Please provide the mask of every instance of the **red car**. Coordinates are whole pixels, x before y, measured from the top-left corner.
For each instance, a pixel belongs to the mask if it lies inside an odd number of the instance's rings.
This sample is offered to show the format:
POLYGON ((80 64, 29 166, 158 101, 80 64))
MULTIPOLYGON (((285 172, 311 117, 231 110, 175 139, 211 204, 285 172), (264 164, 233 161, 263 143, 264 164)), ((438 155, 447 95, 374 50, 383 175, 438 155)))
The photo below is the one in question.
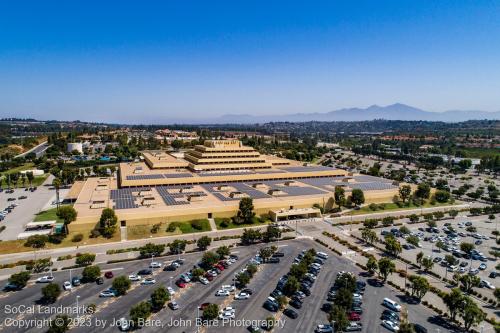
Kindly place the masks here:
POLYGON ((113 276, 113 272, 109 271, 107 272, 105 272, 104 276, 109 279, 112 278, 113 278, 114 274, 113 276))
POLYGON ((212 281, 214 279, 212 275, 209 274, 205 274, 205 278, 209 281, 212 281))
POLYGON ((184 288, 186 287, 186 283, 180 279, 176 281, 176 285, 180 288, 184 288))
POLYGON ((351 321, 359 321, 361 320, 361 316, 357 313, 354 312, 350 312, 348 315, 348 319, 351 321))
POLYGON ((200 305, 200 310, 204 310, 211 304, 209 303, 204 303, 200 305))
POLYGON ((223 271, 225 269, 224 266, 220 265, 222 264, 218 264, 214 266, 216 267, 221 271, 223 271))

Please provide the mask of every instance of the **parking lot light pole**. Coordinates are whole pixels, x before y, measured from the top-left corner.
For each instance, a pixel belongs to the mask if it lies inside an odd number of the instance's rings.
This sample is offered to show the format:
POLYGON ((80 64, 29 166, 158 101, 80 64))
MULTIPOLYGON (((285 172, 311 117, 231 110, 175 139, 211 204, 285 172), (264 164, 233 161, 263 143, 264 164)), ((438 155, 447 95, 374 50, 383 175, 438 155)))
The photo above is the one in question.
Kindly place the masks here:
POLYGON ((79 320, 79 300, 80 296, 78 294, 76 297, 76 308, 77 314, 76 312, 77 316, 77 323, 79 320))
POLYGON ((172 284, 173 276, 170 276, 170 288, 172 288, 172 284))
POLYGON ((200 306, 197 306, 197 323, 196 328, 197 326, 197 332, 199 333, 200 327, 200 306))

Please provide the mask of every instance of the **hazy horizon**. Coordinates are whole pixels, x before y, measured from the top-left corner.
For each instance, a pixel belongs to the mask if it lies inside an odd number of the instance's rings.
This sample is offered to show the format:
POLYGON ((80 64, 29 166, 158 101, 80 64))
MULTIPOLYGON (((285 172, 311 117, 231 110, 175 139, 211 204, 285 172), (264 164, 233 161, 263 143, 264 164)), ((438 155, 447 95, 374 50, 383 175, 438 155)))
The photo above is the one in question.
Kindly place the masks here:
POLYGON ((475 1, 430 3, 390 1, 324 1, 312 6, 296 2, 255 2, 244 4, 229 2, 150 2, 140 5, 127 1, 99 3, 91 1, 57 2, 22 2, 0 4, 0 117, 26 117, 47 120, 51 119, 122 123, 149 123, 169 119, 211 118, 226 115, 286 115, 300 113, 324 113, 344 108, 403 103, 426 111, 441 112, 449 110, 500 111, 500 67, 497 62, 500 57, 500 4, 494 1, 475 1))

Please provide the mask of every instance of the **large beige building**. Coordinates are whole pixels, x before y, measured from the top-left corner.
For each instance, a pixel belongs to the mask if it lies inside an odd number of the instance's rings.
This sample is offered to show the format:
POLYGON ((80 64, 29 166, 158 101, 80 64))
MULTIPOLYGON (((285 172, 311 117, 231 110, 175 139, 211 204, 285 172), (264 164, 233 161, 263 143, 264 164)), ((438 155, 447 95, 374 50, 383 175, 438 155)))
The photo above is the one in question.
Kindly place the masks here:
POLYGON ((364 191, 367 202, 388 202, 398 192, 398 185, 389 180, 363 175, 353 175, 344 170, 320 166, 306 166, 299 162, 261 154, 251 147, 243 146, 239 140, 210 140, 179 157, 161 151, 143 152, 143 162, 121 163, 117 177, 105 178, 89 178, 84 182, 77 182, 68 196, 75 201, 75 207, 78 212, 78 219, 69 226, 73 230, 85 230, 95 227, 103 208, 114 208, 122 226, 189 220, 198 218, 231 217, 237 212, 240 199, 244 197, 253 197, 256 214, 269 214, 277 218, 295 213, 314 205, 329 206, 333 204, 333 194, 336 186, 342 186, 348 196, 352 189, 358 188, 364 191))

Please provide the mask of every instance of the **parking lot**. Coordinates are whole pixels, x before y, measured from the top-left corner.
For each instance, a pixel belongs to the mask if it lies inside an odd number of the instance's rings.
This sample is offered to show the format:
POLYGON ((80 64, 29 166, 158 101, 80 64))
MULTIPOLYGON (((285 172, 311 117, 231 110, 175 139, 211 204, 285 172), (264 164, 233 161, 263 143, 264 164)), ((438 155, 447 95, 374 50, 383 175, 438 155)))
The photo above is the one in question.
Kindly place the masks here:
MULTIPOLYGON (((128 318, 130 308, 140 302, 149 299, 152 291, 161 285, 167 287, 172 286, 175 291, 173 298, 179 305, 179 309, 174 311, 167 307, 152 316, 152 326, 140 329, 146 332, 158 332, 166 329, 170 332, 195 332, 198 306, 206 302, 219 304, 220 308, 230 306, 235 309, 235 321, 224 326, 204 328, 204 332, 247 332, 247 324, 275 314, 263 308, 263 304, 274 289, 280 277, 287 273, 296 256, 304 249, 314 248, 318 251, 325 251, 322 247, 307 239, 280 242, 279 251, 285 253, 280 262, 261 264, 258 271, 247 286, 254 292, 248 300, 234 300, 234 293, 229 296, 215 296, 217 290, 223 285, 232 285, 235 274, 245 267, 263 245, 236 248, 232 251, 240 258, 206 286, 198 282, 188 284, 186 288, 178 288, 175 284, 177 277, 191 268, 200 260, 201 254, 197 253, 182 255, 185 263, 174 272, 160 269, 153 270, 153 276, 156 281, 154 285, 142 285, 138 282, 132 282, 132 287, 125 296, 107 298, 99 297, 99 293, 111 286, 112 279, 105 279, 102 285, 91 283, 75 287, 70 291, 64 291, 52 307, 76 307, 77 299, 80 306, 93 304, 97 305, 97 312, 91 316, 80 314, 81 318, 88 318, 91 327, 86 326, 76 327, 71 331, 82 332, 93 332, 98 331, 115 332, 119 329, 111 325, 122 317, 128 318)), ((384 308, 381 304, 384 297, 389 297, 401 304, 405 302, 389 287, 375 284, 360 275, 360 270, 347 259, 330 254, 311 289, 311 295, 305 298, 301 309, 294 309, 299 314, 295 320, 278 313, 283 325, 275 328, 276 332, 313 332, 317 324, 327 324, 327 314, 320 309, 326 301, 328 291, 340 270, 355 272, 359 280, 367 281, 368 285, 365 292, 361 320, 365 332, 387 332, 381 325, 380 316, 384 308)), ((47 318, 47 314, 36 313, 18 314, 9 314, 6 307, 13 308, 17 306, 36 304, 40 298, 43 285, 30 282, 28 286, 20 291, 0 294, 3 309, 0 313, 0 319, 3 323, 8 318, 14 318, 22 321, 47 318)), ((432 322, 433 312, 421 305, 404 305, 407 309, 410 321, 419 323, 428 328, 429 332, 446 331, 443 327, 432 322)), ((111 271, 116 276, 133 274, 149 266, 150 260, 101 265, 103 272, 111 271)), ((70 271, 54 272, 55 283, 61 284, 69 278, 70 271)), ((40 328, 32 327, 20 330, 16 328, 4 326, 2 330, 8 332, 35 332, 40 328)), ((178 258, 174 256, 160 260, 164 264, 178 258)), ((81 269, 72 270, 72 277, 81 274, 81 269)))
MULTIPOLYGON (((463 274, 468 273, 470 269, 483 280, 490 282, 494 286, 496 286, 495 278, 490 276, 491 272, 496 271, 497 259, 488 253, 497 246, 495 238, 491 233, 496 229, 498 221, 498 217, 494 220, 489 220, 486 216, 480 217, 458 217, 453 220, 449 220, 437 221, 437 232, 429 232, 426 224, 408 225, 409 230, 412 234, 419 235, 420 241, 419 243, 420 247, 415 247, 410 245, 410 249, 403 249, 402 256, 416 263, 416 257, 419 252, 423 252, 425 256, 433 258, 435 263, 432 270, 442 276, 452 277, 455 271, 463 274), (446 255, 452 255, 454 250, 460 250, 460 243, 464 242, 474 244, 476 251, 480 254, 484 255, 485 259, 481 260, 475 256, 468 258, 455 256, 459 263, 454 270, 448 269, 441 263, 446 255), (442 230, 448 222, 455 229, 456 237, 451 238, 442 230), (449 251, 439 249, 435 244, 440 240, 448 246, 449 251), (471 232, 466 230, 468 224, 476 227, 476 232, 471 232), (478 269, 482 263, 487 267, 478 269)), ((380 229, 380 233, 390 231, 393 227, 380 229)), ((405 247, 406 242, 403 238, 399 238, 401 244, 405 247)), ((486 293, 491 293, 494 291, 484 288, 482 289, 486 293)))
MULTIPOLYGON (((27 223, 32 222, 36 214, 44 209, 51 208, 50 204, 56 199, 56 193, 50 186, 53 177, 49 176, 44 184, 44 185, 39 186, 35 192, 27 191, 23 188, 15 188, 13 193, 6 193, 6 190, 0 193, 0 210, 3 210, 12 204, 18 204, 10 213, 6 214, 4 219, 0 222, 0 226, 5 226, 6 228, 0 234, 0 240, 13 240, 17 239, 18 234, 24 231, 24 227, 27 223), (13 198, 14 200, 9 201, 9 198, 13 198), (19 197, 27 197, 23 199, 19 197)), ((61 190, 61 200, 64 196, 64 194, 68 190, 61 190)))

